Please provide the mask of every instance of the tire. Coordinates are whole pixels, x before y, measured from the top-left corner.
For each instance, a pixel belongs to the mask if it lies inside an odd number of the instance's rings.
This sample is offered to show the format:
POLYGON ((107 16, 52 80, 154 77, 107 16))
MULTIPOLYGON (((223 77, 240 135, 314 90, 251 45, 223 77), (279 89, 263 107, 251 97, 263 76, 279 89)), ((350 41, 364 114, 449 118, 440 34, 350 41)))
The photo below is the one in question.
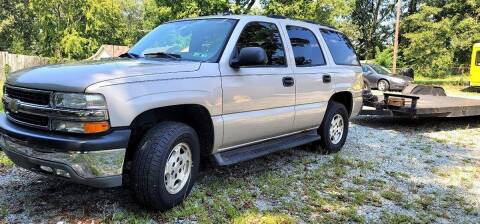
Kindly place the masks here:
POLYGON ((194 129, 185 124, 176 122, 162 122, 150 129, 143 137, 134 156, 132 167, 132 183, 135 194, 139 202, 149 208, 160 211, 165 211, 181 203, 187 196, 190 192, 194 184, 198 174, 200 158, 200 149, 198 136, 194 129), (172 168, 172 172, 168 174, 164 171, 168 168, 172 168), (190 163, 190 172, 187 171, 190 163), (188 162, 189 154, 191 159, 188 162))
POLYGON ((313 143, 314 149, 324 154, 328 154, 335 153, 339 152, 345 144, 348 133, 348 129, 349 123, 348 118, 348 113, 346 107, 342 104, 332 101, 329 106, 324 117, 324 119, 318 131, 321 137, 320 141, 313 143), (340 120, 343 124, 343 128, 337 126, 335 133, 340 132, 340 136, 336 135, 333 137, 330 133, 330 131, 333 127, 333 122, 334 118, 337 122, 340 118, 340 120))
POLYGON ((378 90, 382 91, 383 92, 388 91, 390 90, 390 86, 388 81, 386 80, 382 80, 384 79, 380 80, 379 79, 377 86, 378 90))
POLYGON ((371 90, 370 84, 366 81, 364 81, 363 90, 367 91, 371 90))

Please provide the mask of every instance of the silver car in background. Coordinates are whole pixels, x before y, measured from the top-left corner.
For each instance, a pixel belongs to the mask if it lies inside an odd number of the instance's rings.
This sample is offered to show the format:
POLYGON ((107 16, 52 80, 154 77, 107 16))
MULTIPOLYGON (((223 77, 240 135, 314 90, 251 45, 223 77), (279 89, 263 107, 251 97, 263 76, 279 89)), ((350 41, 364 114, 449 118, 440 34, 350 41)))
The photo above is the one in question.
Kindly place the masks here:
POLYGON ((381 91, 402 91, 405 87, 409 85, 413 82, 412 78, 406 76, 394 74, 386 68, 382 66, 378 65, 370 64, 363 64, 362 67, 364 74, 364 81, 369 83, 367 83, 370 88, 375 88, 381 91))

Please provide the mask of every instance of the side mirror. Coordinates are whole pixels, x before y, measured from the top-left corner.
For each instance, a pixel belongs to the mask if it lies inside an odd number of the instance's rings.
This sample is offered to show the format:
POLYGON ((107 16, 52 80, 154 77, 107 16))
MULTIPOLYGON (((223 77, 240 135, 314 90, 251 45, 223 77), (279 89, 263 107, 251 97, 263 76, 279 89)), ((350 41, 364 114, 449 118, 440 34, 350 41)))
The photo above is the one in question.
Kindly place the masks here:
POLYGON ((238 68, 242 66, 252 66, 265 65, 267 62, 267 57, 266 52, 263 48, 259 47, 247 47, 240 49, 240 51, 237 56, 237 57, 232 58, 230 61, 230 66, 234 68, 238 68))

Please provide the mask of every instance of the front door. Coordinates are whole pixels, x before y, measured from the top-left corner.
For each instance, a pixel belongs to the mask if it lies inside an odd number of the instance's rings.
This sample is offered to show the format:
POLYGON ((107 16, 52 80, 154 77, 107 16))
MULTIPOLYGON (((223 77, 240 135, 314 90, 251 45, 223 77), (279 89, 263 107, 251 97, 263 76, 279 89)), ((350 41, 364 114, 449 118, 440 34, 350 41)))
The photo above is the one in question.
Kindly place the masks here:
POLYGON ((288 66, 282 36, 276 23, 250 21, 238 24, 226 49, 224 56, 220 62, 220 69, 222 78, 224 134, 222 150, 229 149, 236 146, 244 145, 290 133, 293 127, 295 99, 295 85, 290 82, 284 82, 285 79, 294 79, 292 72, 288 66), (268 60, 267 64, 263 66, 232 68, 229 64, 230 59, 238 54, 239 50, 245 47, 262 47, 266 52, 268 60))

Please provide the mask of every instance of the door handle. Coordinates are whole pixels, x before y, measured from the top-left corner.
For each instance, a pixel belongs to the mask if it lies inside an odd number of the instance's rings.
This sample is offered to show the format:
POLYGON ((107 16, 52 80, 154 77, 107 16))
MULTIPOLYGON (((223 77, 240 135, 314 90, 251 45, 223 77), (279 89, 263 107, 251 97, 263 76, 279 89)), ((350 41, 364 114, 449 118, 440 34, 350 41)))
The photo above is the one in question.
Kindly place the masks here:
POLYGON ((283 77, 282 81, 284 86, 286 87, 290 87, 294 85, 294 78, 292 77, 290 77, 286 76, 288 77, 283 77))
POLYGON ((331 81, 331 76, 329 75, 323 75, 322 80, 323 78, 323 83, 330 83, 331 81))

